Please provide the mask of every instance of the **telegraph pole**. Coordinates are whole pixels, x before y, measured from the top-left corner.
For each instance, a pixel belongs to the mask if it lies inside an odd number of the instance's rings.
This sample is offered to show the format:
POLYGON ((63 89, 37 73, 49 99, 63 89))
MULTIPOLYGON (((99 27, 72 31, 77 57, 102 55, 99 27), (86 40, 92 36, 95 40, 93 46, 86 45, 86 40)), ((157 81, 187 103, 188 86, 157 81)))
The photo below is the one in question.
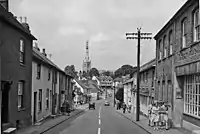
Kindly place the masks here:
POLYGON ((152 35, 152 33, 141 33, 141 28, 137 28, 137 33, 126 33, 126 36, 129 36, 129 37, 126 37, 126 39, 136 39, 138 40, 137 55, 137 83, 136 87, 137 85, 136 104, 136 121, 139 121, 140 109, 140 40, 143 39, 152 39, 152 37, 148 37, 150 35, 152 35), (131 36, 132 34, 132 37, 130 37, 131 36), (145 35, 146 37, 144 37, 145 35))

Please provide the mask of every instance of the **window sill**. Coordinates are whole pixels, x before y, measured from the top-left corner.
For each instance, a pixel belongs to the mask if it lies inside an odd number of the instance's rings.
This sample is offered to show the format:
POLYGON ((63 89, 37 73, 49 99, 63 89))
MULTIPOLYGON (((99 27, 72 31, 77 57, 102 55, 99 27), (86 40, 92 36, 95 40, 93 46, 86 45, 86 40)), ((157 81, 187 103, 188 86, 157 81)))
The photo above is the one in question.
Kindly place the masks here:
POLYGON ((27 109, 25 108, 18 108, 18 112, 25 111, 27 109))
POLYGON ((192 42, 191 46, 190 44, 191 47, 199 43, 200 43, 200 40, 192 42))
POLYGON ((20 66, 25 67, 25 64, 20 62, 20 66))

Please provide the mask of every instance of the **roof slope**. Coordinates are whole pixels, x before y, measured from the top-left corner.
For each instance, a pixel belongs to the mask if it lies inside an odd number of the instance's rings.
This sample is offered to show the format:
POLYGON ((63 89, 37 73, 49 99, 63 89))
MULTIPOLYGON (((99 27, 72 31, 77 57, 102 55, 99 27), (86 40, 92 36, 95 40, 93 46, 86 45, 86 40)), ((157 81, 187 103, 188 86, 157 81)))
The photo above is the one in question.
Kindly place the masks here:
POLYGON ((72 76, 66 73, 55 64, 43 54, 38 50, 34 47, 33 48, 33 56, 38 59, 41 60, 45 63, 49 65, 50 65, 55 68, 59 71, 71 77, 72 77, 72 76))
POLYGON ((0 3, 0 17, 5 21, 14 27, 18 29, 30 37, 34 40, 36 40, 36 38, 32 35, 28 29, 27 29, 20 23, 18 21, 11 12, 8 12, 0 3))

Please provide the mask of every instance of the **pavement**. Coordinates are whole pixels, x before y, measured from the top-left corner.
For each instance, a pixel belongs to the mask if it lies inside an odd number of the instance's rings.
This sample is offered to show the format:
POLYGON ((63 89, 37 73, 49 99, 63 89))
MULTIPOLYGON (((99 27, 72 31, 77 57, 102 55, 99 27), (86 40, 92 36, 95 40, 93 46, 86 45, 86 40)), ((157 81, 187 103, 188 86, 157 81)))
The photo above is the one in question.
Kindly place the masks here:
POLYGON ((140 121, 136 121, 136 115, 132 113, 127 113, 129 112, 123 113, 123 111, 121 110, 116 110, 118 114, 133 122, 133 124, 134 124, 145 130, 147 133, 152 134, 162 134, 160 133, 165 134, 193 134, 192 131, 187 130, 187 129, 181 128, 177 129, 179 128, 171 128, 168 130, 153 130, 153 127, 148 126, 148 118, 142 115, 140 115, 140 121))
POLYGON ((86 105, 81 105, 76 108, 75 111, 72 112, 71 111, 70 116, 65 115, 61 115, 54 118, 55 119, 51 118, 45 119, 43 122, 39 123, 41 125, 35 125, 27 127, 28 128, 21 129, 17 131, 16 130, 16 134, 42 134, 49 130, 50 129, 54 128, 55 127, 65 121, 69 120, 69 119, 82 113, 88 108, 88 104, 84 104, 86 105))
POLYGON ((43 133, 46 134, 129 134, 133 133, 138 134, 148 134, 147 132, 120 115, 116 112, 112 105, 110 106, 104 106, 104 100, 102 100, 101 103, 96 103, 96 106, 95 110, 91 109, 92 110, 88 110, 80 116, 75 117, 68 120, 45 132, 43 133))

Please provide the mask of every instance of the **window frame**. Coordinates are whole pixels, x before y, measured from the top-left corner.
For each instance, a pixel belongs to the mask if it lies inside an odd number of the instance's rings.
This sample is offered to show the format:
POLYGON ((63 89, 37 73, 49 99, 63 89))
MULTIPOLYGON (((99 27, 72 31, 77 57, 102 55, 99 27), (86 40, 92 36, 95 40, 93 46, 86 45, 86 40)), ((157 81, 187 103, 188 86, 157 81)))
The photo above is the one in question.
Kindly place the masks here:
POLYGON ((42 110, 42 89, 39 89, 38 92, 39 92, 38 95, 38 112, 41 112, 42 110))
POLYGON ((200 22, 199 18, 200 20, 199 15, 199 8, 196 8, 193 12, 192 17, 193 15, 193 28, 192 26, 193 30, 192 28, 193 32, 193 41, 196 42, 200 41, 200 22))
POLYGON ((25 81, 21 80, 19 81, 18 82, 18 96, 17 101, 18 111, 22 110, 24 107, 24 91, 25 85, 25 81), (20 93, 20 84, 22 84, 21 87, 22 88, 20 93), (20 102, 19 103, 19 101, 20 101, 20 102))
POLYGON ((169 40, 169 55, 172 55, 173 53, 173 31, 171 29, 169 32, 169 38, 168 36, 169 40))
POLYGON ((200 90, 199 92, 200 88, 200 74, 196 74, 198 75, 188 75, 184 77, 184 113, 194 117, 196 117, 200 119, 200 90))
POLYGON ((42 67, 41 63, 38 63, 37 66, 37 72, 36 76, 37 74, 36 78, 39 79, 41 78, 41 65, 42 67))
POLYGON ((51 69, 49 67, 48 72, 48 81, 52 80, 51 79, 51 69))
POLYGON ((159 59, 160 61, 163 57, 162 52, 162 39, 160 39, 159 42, 159 59))
POLYGON ((20 64, 25 64, 25 42, 22 38, 18 41, 20 42, 19 45, 19 49, 20 47, 19 52, 19 58, 20 64))
POLYGON ((50 90, 51 89, 47 88, 46 93, 46 110, 50 109, 49 108, 49 104, 50 100, 49 102, 50 98, 50 90))
POLYGON ((166 58, 167 56, 167 38, 166 34, 163 38, 163 57, 166 58))
POLYGON ((181 23, 181 47, 182 49, 187 47, 187 18, 184 18, 181 23))

